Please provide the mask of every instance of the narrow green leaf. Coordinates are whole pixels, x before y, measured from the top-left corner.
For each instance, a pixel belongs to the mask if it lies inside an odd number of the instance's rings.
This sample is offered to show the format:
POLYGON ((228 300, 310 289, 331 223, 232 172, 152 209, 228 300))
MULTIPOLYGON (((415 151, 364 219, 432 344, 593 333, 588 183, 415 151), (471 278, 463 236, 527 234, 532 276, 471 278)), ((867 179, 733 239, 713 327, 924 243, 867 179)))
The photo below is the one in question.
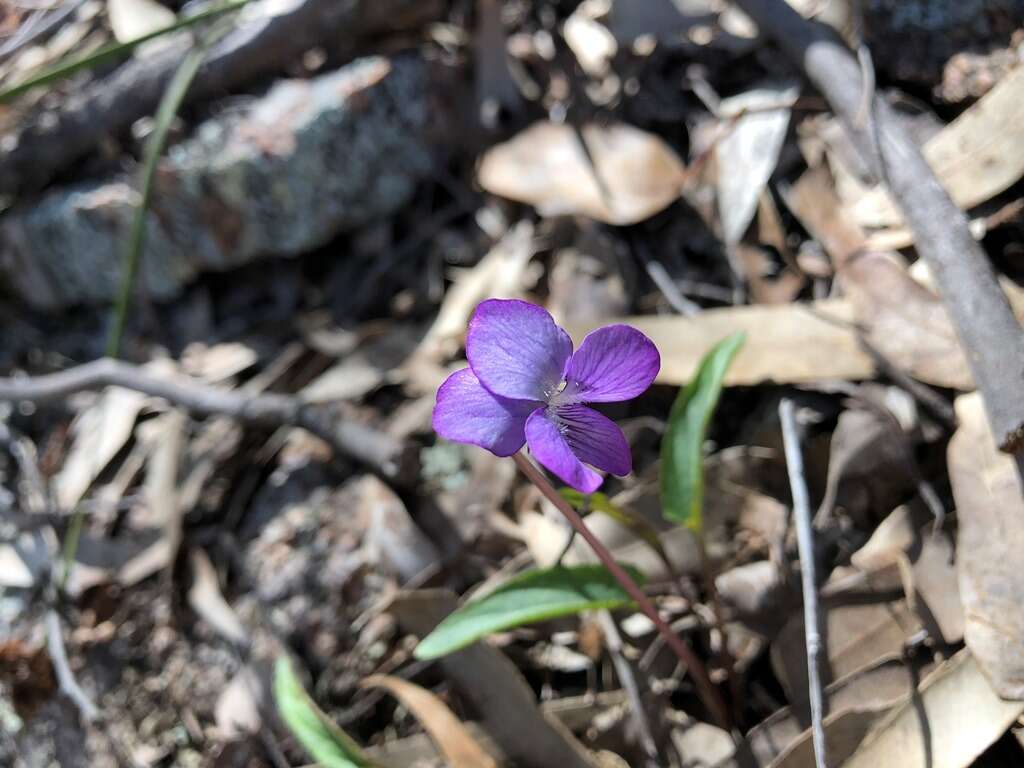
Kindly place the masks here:
POLYGON ((703 446, 708 425, 719 400, 725 375, 731 363, 745 341, 745 333, 736 333, 719 342, 703 359, 694 378, 678 395, 671 410, 669 421, 661 446, 661 496, 663 513, 669 520, 686 525, 699 533, 702 529, 703 485, 703 446))
POLYGON ((0 104, 6 103, 34 88, 67 78, 80 71, 95 67, 105 62, 128 56, 136 47, 152 39, 184 29, 209 19, 240 8, 250 0, 230 0, 222 5, 212 7, 188 17, 183 18, 168 26, 148 33, 128 41, 109 44, 82 56, 73 56, 66 58, 51 68, 20 83, 0 91, 0 104))
POLYGON ((577 511, 587 512, 589 503, 589 510, 602 514, 629 529, 646 543, 657 553, 664 558, 665 554, 657 531, 649 522, 639 515, 616 505, 604 493, 596 492, 588 495, 571 488, 566 487, 560 489, 560 495, 568 501, 577 511))
POLYGON ((295 675, 287 658, 281 657, 276 661, 273 691, 276 706, 282 718, 298 741, 322 768, 373 768, 374 764, 364 755, 358 744, 341 729, 329 720, 308 695, 295 675))
MULTIPOLYGON (((586 610, 613 609, 632 603, 631 599, 608 571, 602 565, 578 565, 526 571, 482 598, 469 602, 443 620, 417 647, 414 654, 417 659, 433 659, 458 650, 492 633, 558 617, 576 614, 586 610)), ((642 583, 642 575, 634 569, 624 566, 637 583, 642 583)))

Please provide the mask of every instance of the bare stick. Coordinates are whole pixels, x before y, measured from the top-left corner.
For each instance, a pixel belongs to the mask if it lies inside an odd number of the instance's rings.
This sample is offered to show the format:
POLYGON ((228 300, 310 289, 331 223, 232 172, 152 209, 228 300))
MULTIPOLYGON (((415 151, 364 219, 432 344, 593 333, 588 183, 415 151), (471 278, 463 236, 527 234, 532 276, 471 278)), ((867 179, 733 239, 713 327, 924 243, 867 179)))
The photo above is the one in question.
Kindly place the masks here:
POLYGON ((730 726, 727 711, 721 696, 711 681, 704 664, 683 639, 679 637, 659 615, 655 606, 627 572, 617 563, 609 550, 588 528, 579 514, 557 491, 540 471, 521 452, 512 456, 516 464, 523 473, 566 518, 572 527, 583 537, 600 561, 635 602, 646 617, 651 620, 666 643, 692 676, 702 701, 720 726, 728 730, 730 726))
POLYGON ((84 691, 78 684, 70 668, 63 640, 59 616, 54 609, 49 609, 46 615, 47 647, 61 691, 70 698, 79 710, 84 720, 88 722, 93 722, 99 718, 99 710, 84 691))
POLYGON ((898 122, 894 112, 882 98, 873 98, 869 125, 856 124, 865 88, 858 59, 830 28, 805 19, 783 0, 734 0, 801 69, 830 104, 856 148, 877 179, 885 182, 914 237, 918 252, 928 264, 963 345, 977 386, 983 395, 992 430, 1002 450, 1013 453, 1024 449, 1024 399, 1020 395, 1024 377, 1024 334, 998 284, 994 270, 981 246, 972 237, 965 214, 954 204, 917 147, 898 122))
POLYGON ((779 406, 779 414, 781 423, 786 461, 791 489, 801 571, 808 675, 809 697, 812 722, 812 731, 816 768, 827 768, 826 744, 823 723, 823 703, 822 688, 819 672, 819 658, 821 642, 818 626, 817 590, 810 506, 804 474, 802 457, 793 404, 790 399, 781 399, 779 406))
POLYGON ((411 446, 367 425, 342 419, 325 407, 307 403, 295 396, 275 393, 252 395, 242 391, 219 388, 182 375, 157 375, 125 362, 104 358, 56 373, 32 377, 0 378, 0 401, 44 403, 66 397, 77 392, 117 386, 158 397, 199 415, 225 415, 250 424, 274 427, 287 425, 306 429, 325 440, 341 453, 366 465, 398 484, 410 484, 415 474, 415 452, 411 446))

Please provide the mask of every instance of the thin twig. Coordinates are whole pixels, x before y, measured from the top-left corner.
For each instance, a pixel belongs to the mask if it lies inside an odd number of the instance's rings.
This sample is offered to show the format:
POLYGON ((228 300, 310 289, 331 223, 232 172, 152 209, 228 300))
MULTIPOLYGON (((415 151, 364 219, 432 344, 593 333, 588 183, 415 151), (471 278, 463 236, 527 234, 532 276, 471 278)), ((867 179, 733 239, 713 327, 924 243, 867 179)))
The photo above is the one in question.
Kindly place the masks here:
POLYGON ((720 694, 711 681, 704 664, 683 639, 678 636, 660 616, 655 605, 630 576, 616 561, 605 545, 591 532, 575 509, 562 497, 541 472, 521 453, 516 453, 512 458, 523 473, 566 518, 573 527, 588 544, 600 561, 635 602, 643 614, 653 623, 664 640, 694 679, 701 700, 719 725, 729 731, 730 722, 726 708, 720 694))
POLYGON ((64 644, 59 616, 55 609, 49 609, 46 615, 47 647, 58 682, 59 688, 78 708, 84 720, 92 722, 98 719, 100 714, 96 706, 78 684, 70 668, 64 644))
POLYGON ((598 620, 606 639, 606 645, 620 683, 625 690, 629 699, 633 716, 637 726, 641 746, 646 755, 648 765, 657 766, 664 763, 659 753, 658 744, 654 736, 654 731, 643 702, 639 685, 632 665, 624 654, 622 636, 609 610, 603 610, 598 613, 598 620))
POLYGON ((343 419, 326 407, 307 403, 295 396, 276 393, 252 395, 243 391, 223 389, 182 375, 156 375, 125 362, 104 358, 63 371, 34 377, 0 378, 0 401, 41 403, 61 399, 77 392, 117 386, 162 398, 197 415, 225 415, 253 425, 275 427, 288 425, 303 428, 322 438, 342 454, 363 463, 398 485, 411 482, 415 473, 415 452, 411 446, 367 425, 343 419))
POLYGON ((816 768, 827 768, 827 751, 823 723, 823 702, 822 687, 819 672, 819 657, 821 646, 818 619, 817 591, 810 506, 803 467, 803 463, 793 404, 790 399, 781 399, 779 410, 787 466, 792 495, 799 556, 801 567, 809 694, 812 723, 812 731, 816 768))

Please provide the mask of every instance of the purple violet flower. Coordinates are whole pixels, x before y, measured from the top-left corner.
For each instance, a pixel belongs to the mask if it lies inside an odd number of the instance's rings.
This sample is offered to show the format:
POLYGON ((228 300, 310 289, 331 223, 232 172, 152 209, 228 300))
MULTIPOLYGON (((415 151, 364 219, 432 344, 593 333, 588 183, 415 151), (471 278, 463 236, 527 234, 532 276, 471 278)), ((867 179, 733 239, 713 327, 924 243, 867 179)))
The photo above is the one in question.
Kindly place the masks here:
POLYGON ((617 402, 637 397, 649 387, 660 369, 660 356, 654 344, 640 331, 622 324, 603 327, 588 334, 574 354, 570 337, 543 308, 523 301, 490 299, 478 305, 470 322, 465 349, 470 367, 453 373, 439 388, 433 415, 434 430, 448 440, 478 445, 499 456, 511 456, 526 443, 538 461, 570 486, 587 494, 599 488, 604 478, 586 464, 622 477, 631 471, 631 452, 624 434, 612 421, 584 404, 596 402, 617 402))

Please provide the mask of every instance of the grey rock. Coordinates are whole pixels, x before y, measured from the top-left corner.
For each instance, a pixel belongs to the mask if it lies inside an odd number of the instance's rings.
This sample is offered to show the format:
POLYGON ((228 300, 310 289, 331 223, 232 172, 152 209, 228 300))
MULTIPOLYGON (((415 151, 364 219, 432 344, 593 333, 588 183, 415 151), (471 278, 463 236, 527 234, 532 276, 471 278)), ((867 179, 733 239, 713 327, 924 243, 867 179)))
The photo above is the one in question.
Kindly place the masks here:
MULTIPOLYGON (((429 150, 423 138, 428 117, 425 67, 419 59, 370 57, 310 80, 281 80, 262 97, 198 125, 191 137, 169 149, 158 168, 139 277, 141 288, 157 301, 175 297, 186 283, 203 271, 225 270, 268 256, 294 256, 322 245, 338 234, 391 214, 409 200, 416 184, 430 169, 429 150)), ((136 177, 126 176, 55 189, 34 202, 14 208, 0 220, 0 277, 29 305, 42 309, 109 302, 117 294, 133 211, 139 199, 136 177)))

